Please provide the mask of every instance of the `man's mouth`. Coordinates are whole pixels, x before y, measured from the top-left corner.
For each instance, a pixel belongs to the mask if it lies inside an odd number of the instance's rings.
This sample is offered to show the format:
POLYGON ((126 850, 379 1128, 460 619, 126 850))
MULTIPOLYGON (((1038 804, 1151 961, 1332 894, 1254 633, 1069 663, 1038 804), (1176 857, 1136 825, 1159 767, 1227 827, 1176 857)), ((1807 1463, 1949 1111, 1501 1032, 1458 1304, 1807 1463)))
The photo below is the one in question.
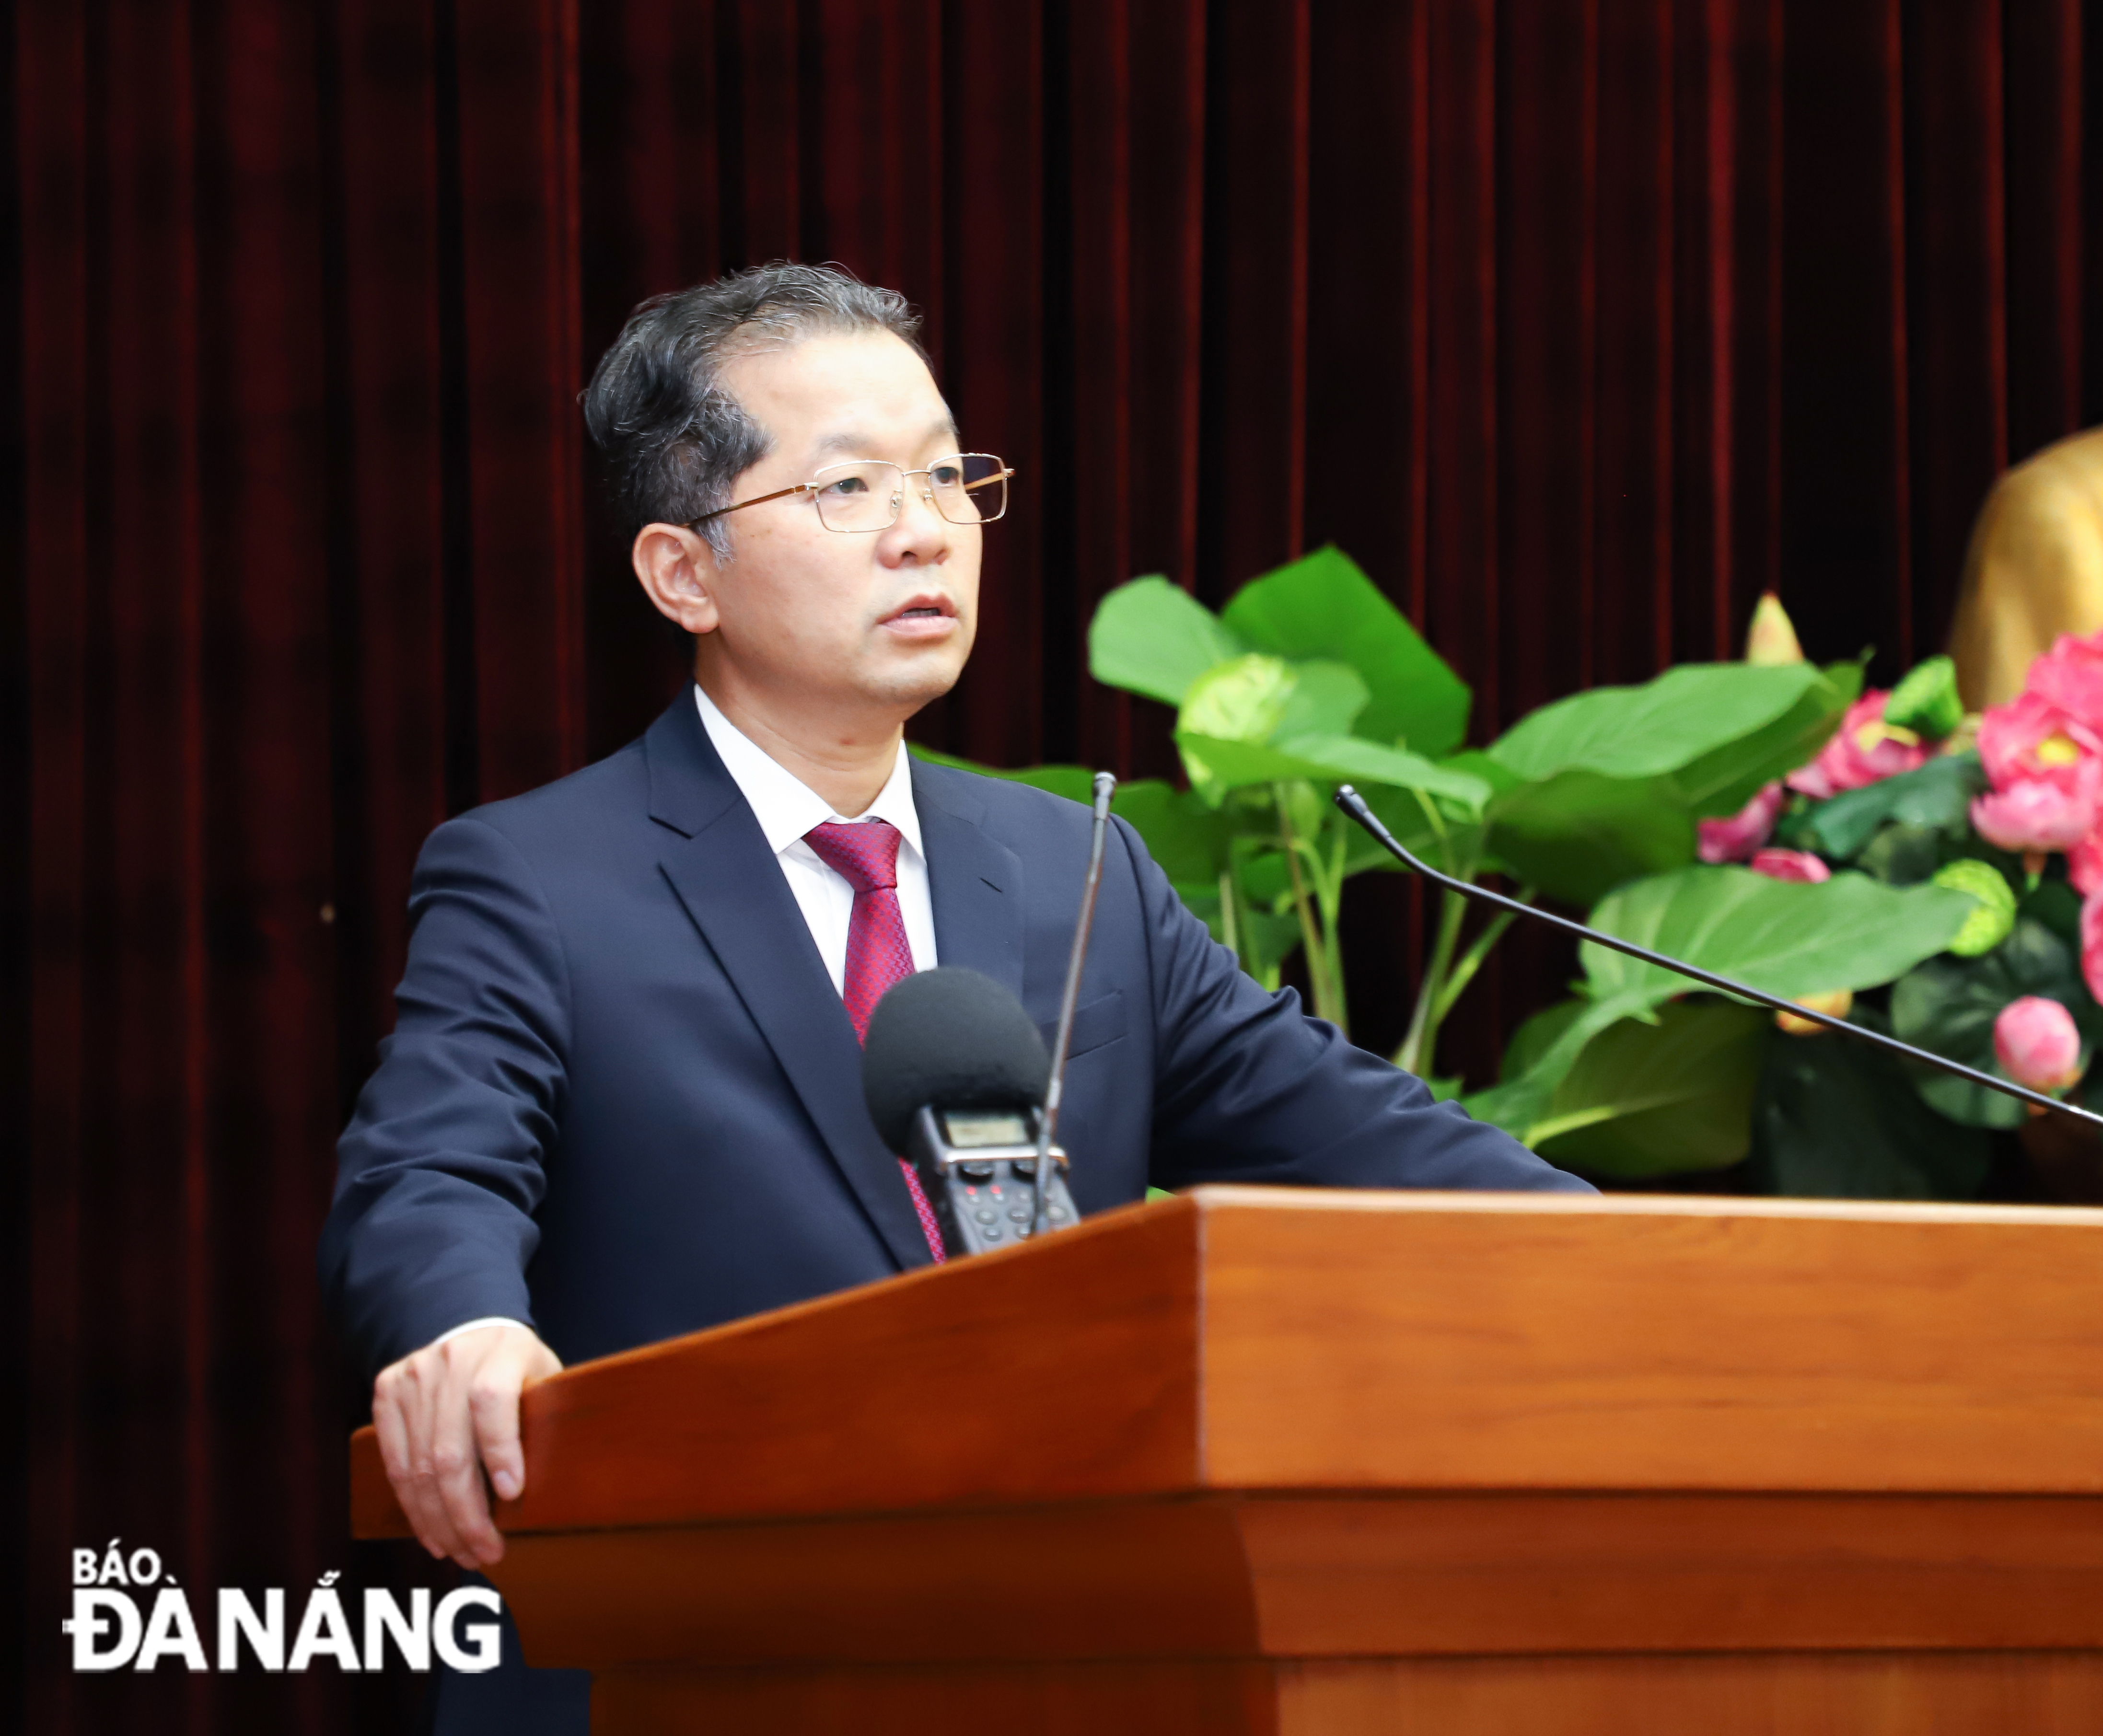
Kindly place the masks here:
POLYGON ((922 595, 909 599, 904 606, 883 618, 879 625, 887 625, 937 622, 954 619, 955 613, 954 606, 945 597, 922 595))

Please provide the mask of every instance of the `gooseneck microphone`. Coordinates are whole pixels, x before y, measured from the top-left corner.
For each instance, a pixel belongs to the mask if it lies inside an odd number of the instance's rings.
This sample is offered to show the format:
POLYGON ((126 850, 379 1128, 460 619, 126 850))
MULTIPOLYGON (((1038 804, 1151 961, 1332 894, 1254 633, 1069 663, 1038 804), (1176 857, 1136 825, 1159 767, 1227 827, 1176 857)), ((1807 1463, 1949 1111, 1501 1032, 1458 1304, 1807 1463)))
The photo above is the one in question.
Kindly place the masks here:
POLYGON ((1987 1073, 1892 1037, 1670 957, 1441 872, 1421 859, 1398 841, 1350 785, 1340 787, 1335 798, 1336 805, 1400 862, 1427 879, 1465 897, 1554 926, 1577 936, 1731 995, 1781 1011, 2039 1108, 2103 1127, 2103 1117, 2016 1083, 1987 1073))
POLYGON ((1039 1228, 1066 1228, 1079 1219, 1060 1171, 1066 1154, 1049 1142, 1044 1123, 1051 1063, 1041 1033, 1018 1000, 1006 987, 975 970, 945 966, 903 978, 886 992, 869 1017, 863 1054, 864 1100, 884 1147, 912 1163, 936 1214, 946 1253, 953 1257, 983 1252, 1027 1239, 1039 1228), (1035 1196, 1039 1185, 1047 1192, 1041 1218, 1035 1196))
POLYGON ((1049 1229, 1051 1192, 1055 1173, 1050 1153, 1062 1102, 1063 1083, 1086 956, 1091 935, 1106 842, 1109 810, 1118 779, 1105 770, 1094 775, 1091 846, 1080 911, 1070 951, 1038 1139, 1035 1166, 1034 1228, 1038 1234, 1049 1229))

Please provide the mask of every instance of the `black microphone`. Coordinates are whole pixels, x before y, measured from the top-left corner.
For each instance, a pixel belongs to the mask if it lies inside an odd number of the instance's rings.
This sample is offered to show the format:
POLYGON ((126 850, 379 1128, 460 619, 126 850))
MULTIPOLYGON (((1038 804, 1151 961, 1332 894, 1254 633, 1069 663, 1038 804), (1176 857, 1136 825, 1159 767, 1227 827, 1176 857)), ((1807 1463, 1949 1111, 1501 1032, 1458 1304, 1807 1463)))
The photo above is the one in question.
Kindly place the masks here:
POLYGON ((1340 786, 1335 797, 1336 805, 1406 866, 1434 882, 1466 897, 1552 925, 1588 940, 1726 992, 1811 1022, 2026 1103, 2103 1127, 2103 1116, 1859 1025, 1680 961, 1438 871, 1403 846, 1350 785, 1340 786))
POLYGON ((1063 1097, 1063 1081, 1069 1056, 1073 1024, 1092 925, 1106 842, 1109 806, 1118 781, 1113 775, 1100 770, 1094 775, 1091 846, 1080 911, 1071 947, 1038 1141, 1034 1176, 1034 1230, 1041 1233, 1051 1228, 1049 1212, 1055 1171, 1050 1155, 1063 1097))
POLYGON ((863 1050, 865 1102, 885 1148, 910 1161, 935 1211, 947 1254, 969 1255, 1027 1240, 1038 1227, 1035 1197, 1041 1152, 1047 1159, 1045 1228, 1069 1228, 1079 1217, 1059 1170, 1067 1158, 1047 1137, 1045 1103, 1052 1065, 1042 1036, 1020 1001, 1003 986, 978 972, 958 967, 939 967, 901 979, 886 992, 870 1016, 863 1050))

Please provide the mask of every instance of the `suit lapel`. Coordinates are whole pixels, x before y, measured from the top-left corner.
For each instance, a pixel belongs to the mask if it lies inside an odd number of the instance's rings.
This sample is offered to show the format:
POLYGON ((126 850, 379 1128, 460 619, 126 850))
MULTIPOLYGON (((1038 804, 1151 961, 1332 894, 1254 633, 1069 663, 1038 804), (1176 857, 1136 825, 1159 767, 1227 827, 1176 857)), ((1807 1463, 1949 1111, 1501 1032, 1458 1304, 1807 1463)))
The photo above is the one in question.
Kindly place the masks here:
POLYGON ((893 1256, 903 1268, 929 1263, 928 1248, 895 1161, 878 1139, 862 1099, 860 1046, 798 905, 751 810, 708 739, 688 690, 647 733, 652 819, 667 829, 661 870, 768 1043, 841 1171, 893 1256))
POLYGON ((1017 856, 982 830, 984 808, 971 789, 971 778, 915 758, 912 766, 914 797, 927 859, 937 952, 942 966, 968 967, 999 981, 1020 999, 1022 994, 1025 917, 1024 867, 1017 856))

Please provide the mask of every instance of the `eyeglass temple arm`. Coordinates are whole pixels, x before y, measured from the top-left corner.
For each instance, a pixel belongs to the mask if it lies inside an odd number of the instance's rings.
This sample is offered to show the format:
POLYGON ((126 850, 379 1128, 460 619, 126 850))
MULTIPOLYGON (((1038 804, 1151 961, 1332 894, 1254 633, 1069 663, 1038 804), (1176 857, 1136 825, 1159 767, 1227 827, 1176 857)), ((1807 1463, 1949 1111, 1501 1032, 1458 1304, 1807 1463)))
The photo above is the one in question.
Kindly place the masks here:
POLYGON ((810 491, 811 484, 799 483, 790 487, 767 495, 738 502, 703 515, 686 523, 688 528, 743 508, 810 491))

